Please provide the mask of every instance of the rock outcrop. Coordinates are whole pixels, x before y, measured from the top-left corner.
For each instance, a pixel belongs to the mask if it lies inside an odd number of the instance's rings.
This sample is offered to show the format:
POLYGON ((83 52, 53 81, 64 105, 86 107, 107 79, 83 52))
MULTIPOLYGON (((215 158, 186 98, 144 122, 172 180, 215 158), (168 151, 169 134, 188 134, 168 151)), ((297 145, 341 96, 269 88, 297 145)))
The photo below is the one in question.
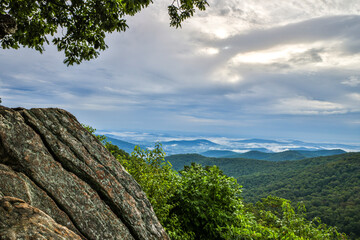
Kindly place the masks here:
POLYGON ((138 240, 169 239, 156 217, 149 202, 140 187, 136 182, 101 144, 98 140, 82 127, 73 115, 61 109, 32 109, 28 110, 20 108, 12 109, 0 106, 0 196, 8 196, 21 199, 35 208, 39 209, 51 217, 57 223, 69 229, 84 239, 134 239, 138 240))
POLYGON ((29 205, 21 199, 10 197, 0 197, 0 239, 7 239, 11 240, 22 239, 44 239, 81 240, 81 237, 62 225, 58 224, 50 217, 42 211, 29 205))

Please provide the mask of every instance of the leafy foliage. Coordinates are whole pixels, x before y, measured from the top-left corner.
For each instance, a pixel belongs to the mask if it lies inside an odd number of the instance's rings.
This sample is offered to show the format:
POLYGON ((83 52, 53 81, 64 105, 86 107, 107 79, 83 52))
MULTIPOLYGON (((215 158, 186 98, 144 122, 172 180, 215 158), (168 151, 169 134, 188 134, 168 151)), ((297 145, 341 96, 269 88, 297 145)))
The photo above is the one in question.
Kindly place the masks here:
POLYGON ((193 164, 189 167, 185 167, 180 173, 180 183, 177 190, 171 199, 176 205, 171 211, 171 215, 176 215, 180 220, 182 229, 193 232, 197 239, 221 239, 222 230, 217 226, 226 226, 231 224, 236 221, 236 211, 242 207, 240 199, 241 187, 237 183, 235 179, 228 177, 221 172, 217 166, 203 168, 201 165, 193 164))
POLYGON ((171 164, 165 160, 165 154, 162 149, 160 144, 156 144, 153 150, 142 149, 138 146, 135 147, 133 153, 130 155, 116 146, 106 141, 105 146, 112 154, 136 180, 140 185, 148 197, 158 218, 172 239, 176 240, 177 239, 182 240, 193 239, 193 235, 182 230, 178 218, 174 215, 170 216, 170 210, 175 207, 174 202, 170 201, 179 185, 179 176, 172 168, 171 164))
POLYGON ((137 146, 131 155, 124 155, 122 151, 110 143, 104 144, 116 158, 139 183, 149 198, 160 221, 172 240, 185 240, 204 239, 208 240, 267 239, 346 239, 345 235, 338 233, 334 228, 321 224, 319 220, 309 221, 305 218, 305 208, 301 204, 296 211, 290 201, 276 197, 268 197, 263 199, 255 205, 244 203, 240 196, 241 192, 241 187, 234 178, 226 176, 217 166, 211 166, 203 167, 198 164, 191 164, 178 173, 172 169, 171 164, 165 160, 165 154, 161 148, 161 144, 156 144, 153 150, 143 149, 137 146))
POLYGON ((181 27, 181 23, 186 19, 192 17, 195 12, 195 8, 193 7, 197 7, 200 10, 205 10, 207 5, 209 5, 206 0, 193 0, 195 1, 187 0, 178 0, 176 1, 174 0, 172 4, 168 7, 168 12, 171 20, 170 25, 171 26, 175 26, 176 28, 181 27))
POLYGON ((162 149, 160 144, 156 144, 154 150, 144 150, 137 146, 135 148, 129 159, 119 159, 122 164, 141 186, 146 193, 159 219, 167 219, 169 212, 172 207, 172 203, 169 203, 169 199, 172 195, 177 187, 178 183, 178 177, 172 169, 171 164, 165 161, 165 154, 162 149))
POLYGON ((90 126, 83 124, 82 123, 82 127, 83 127, 97 138, 101 143, 106 144, 107 142, 107 137, 103 135, 99 135, 95 134, 96 130, 97 129, 93 128, 90 126))
MULTIPOLYGON (((105 42, 105 38, 106 34, 116 31, 123 32, 128 28, 125 18, 128 15, 134 15, 153 2, 150 0, 88 0, 86 1, 76 0, 5 0, 0 2, 0 15, 5 16, 10 16, 16 21, 17 29, 14 34, 7 35, 0 40, 2 48, 13 48, 17 49, 21 46, 33 48, 40 52, 44 52, 44 44, 49 44, 49 36, 52 36, 52 43, 57 46, 59 51, 64 51, 65 55, 64 63, 68 65, 78 64, 85 60, 89 60, 95 58, 99 55, 99 51, 103 51, 108 47, 105 42)), ((208 4, 206 0, 182 0, 175 1, 169 6, 170 26, 180 27, 182 22, 193 15, 195 11, 195 7, 203 11, 208 4)))
POLYGON ((321 223, 319 219, 314 219, 314 221, 309 221, 305 219, 305 206, 302 204, 299 205, 296 211, 288 200, 277 197, 268 196, 267 198, 264 198, 253 207, 252 205, 248 205, 249 208, 246 215, 251 218, 255 215, 255 222, 258 223, 251 226, 245 225, 251 230, 248 230, 242 226, 237 229, 235 227, 235 232, 245 232, 249 234, 245 237, 241 238, 235 235, 234 238, 228 238, 230 239, 292 239, 296 240, 305 239, 321 239, 325 240, 332 239, 346 239, 346 236, 337 232, 335 228, 327 226, 321 223))

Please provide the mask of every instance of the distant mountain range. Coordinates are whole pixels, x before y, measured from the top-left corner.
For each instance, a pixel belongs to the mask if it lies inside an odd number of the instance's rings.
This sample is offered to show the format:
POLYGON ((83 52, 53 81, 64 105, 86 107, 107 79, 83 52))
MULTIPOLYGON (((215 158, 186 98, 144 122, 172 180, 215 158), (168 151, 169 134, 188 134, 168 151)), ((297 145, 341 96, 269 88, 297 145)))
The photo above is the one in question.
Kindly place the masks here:
POLYGON ((183 147, 188 147, 205 146, 215 146, 219 145, 217 144, 205 139, 197 139, 195 140, 182 140, 166 141, 162 143, 164 147, 165 146, 172 146, 177 145, 183 147))
POLYGON ((273 143, 280 144, 281 142, 273 140, 261 139, 245 139, 243 140, 236 140, 233 142, 244 143, 273 143))
POLYGON ((261 159, 273 161, 279 161, 271 159, 279 159, 282 157, 287 160, 302 159, 308 157, 324 156, 329 155, 338 154, 346 152, 355 152, 360 151, 360 145, 325 143, 311 143, 295 140, 280 140, 258 139, 244 139, 218 138, 213 137, 205 138, 195 138, 191 139, 179 137, 172 137, 166 134, 166 137, 160 136, 156 137, 154 134, 144 135, 139 139, 132 137, 127 138, 105 133, 105 134, 111 142, 127 152, 131 153, 136 145, 140 145, 140 147, 152 149, 156 141, 162 143, 163 150, 169 155, 191 153, 195 153, 210 157, 215 157, 238 158, 236 157, 246 158, 261 159), (333 150, 333 152, 320 152, 324 150, 333 150))
MULTIPOLYGON (((200 150, 205 150, 219 145, 208 140, 204 139, 198 139, 194 140, 179 140, 165 141, 161 142, 163 148, 167 154, 171 153, 184 152, 196 152, 200 150)), ((113 144, 118 146, 119 148, 124 150, 129 153, 133 151, 135 146, 138 145, 143 148, 150 148, 154 147, 155 142, 153 143, 141 142, 136 144, 121 140, 117 139, 116 138, 107 136, 107 140, 113 144)))
POLYGON ((338 149, 333 150, 316 150, 312 151, 304 150, 289 150, 281 152, 275 153, 270 153, 258 151, 251 151, 244 153, 236 153, 232 151, 212 150, 201 153, 201 155, 208 157, 236 158, 242 158, 262 160, 273 161, 297 160, 313 157, 327 156, 339 154, 346 153, 344 150, 338 149))

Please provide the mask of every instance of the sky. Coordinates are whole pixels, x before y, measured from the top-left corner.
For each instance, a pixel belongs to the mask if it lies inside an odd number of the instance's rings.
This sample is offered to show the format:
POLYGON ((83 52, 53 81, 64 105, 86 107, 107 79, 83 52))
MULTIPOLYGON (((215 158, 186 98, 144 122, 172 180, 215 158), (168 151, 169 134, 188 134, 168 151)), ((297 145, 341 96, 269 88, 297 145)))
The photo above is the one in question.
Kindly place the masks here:
POLYGON ((56 107, 65 109, 75 115, 80 122, 90 125, 99 130, 124 131, 195 133, 201 135, 225 136, 244 138, 293 139, 316 142, 360 143, 360 0, 280 0, 274 1, 252 0, 209 0, 210 7, 204 12, 198 12, 179 29, 169 27, 169 19, 166 6, 172 1, 159 0, 135 16, 128 18, 129 29, 125 32, 109 34, 106 39, 109 48, 92 61, 69 67, 63 64, 64 55, 52 46, 46 47, 46 51, 41 54, 32 49, 0 50, 0 95, 3 105, 10 107, 56 107))

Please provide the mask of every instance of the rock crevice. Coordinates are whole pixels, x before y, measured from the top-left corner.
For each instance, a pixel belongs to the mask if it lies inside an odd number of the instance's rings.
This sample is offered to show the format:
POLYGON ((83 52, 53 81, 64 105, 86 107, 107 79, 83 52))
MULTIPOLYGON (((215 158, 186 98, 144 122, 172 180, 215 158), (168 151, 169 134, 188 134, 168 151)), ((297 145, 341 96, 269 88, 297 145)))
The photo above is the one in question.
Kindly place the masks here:
POLYGON ((41 209, 46 213, 52 215, 54 220, 60 224, 68 228, 76 233, 84 239, 84 236, 71 218, 71 215, 67 214, 65 209, 60 204, 56 202, 56 198, 54 198, 33 180, 23 173, 14 171, 13 169, 5 165, 0 164, 0 189, 5 192, 7 196, 12 196, 21 199, 25 201, 34 207, 41 209))

